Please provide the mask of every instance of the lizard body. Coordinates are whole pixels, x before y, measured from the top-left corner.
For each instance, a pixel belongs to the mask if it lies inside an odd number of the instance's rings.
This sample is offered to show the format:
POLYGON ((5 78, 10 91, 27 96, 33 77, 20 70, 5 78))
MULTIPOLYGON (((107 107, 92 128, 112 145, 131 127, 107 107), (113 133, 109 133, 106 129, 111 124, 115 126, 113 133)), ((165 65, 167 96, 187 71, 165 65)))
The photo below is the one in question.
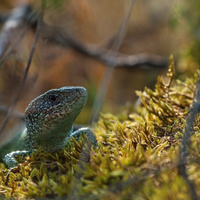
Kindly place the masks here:
POLYGON ((51 152, 59 151, 65 148, 65 146, 73 142, 71 136, 73 136, 75 140, 79 140, 82 135, 86 135, 89 141, 96 149, 98 146, 95 136, 89 128, 81 128, 74 132, 72 127, 73 123, 81 111, 87 99, 87 92, 85 88, 81 87, 63 87, 59 89, 53 89, 48 91, 34 99, 27 107, 25 113, 25 122, 26 128, 22 131, 18 133, 6 143, 0 147, 0 160, 4 159, 3 160, 6 166, 9 168, 15 167, 18 163, 17 159, 20 155, 20 157, 24 157, 31 154, 35 150, 42 149, 51 152))

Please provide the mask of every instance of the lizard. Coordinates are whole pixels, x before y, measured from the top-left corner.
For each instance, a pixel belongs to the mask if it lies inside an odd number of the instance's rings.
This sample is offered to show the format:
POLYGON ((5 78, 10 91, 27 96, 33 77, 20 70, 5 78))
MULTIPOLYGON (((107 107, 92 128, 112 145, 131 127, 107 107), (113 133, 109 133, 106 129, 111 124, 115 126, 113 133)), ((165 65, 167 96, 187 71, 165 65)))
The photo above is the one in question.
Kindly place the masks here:
POLYGON ((50 152, 55 152, 64 149, 68 145, 72 144, 74 139, 79 141, 82 135, 86 135, 90 144, 93 145, 93 148, 98 148, 98 146, 96 138, 92 131, 88 128, 81 128, 73 132, 73 123, 81 111, 85 104, 87 99, 87 90, 83 87, 66 87, 68 86, 57 89, 52 89, 39 96, 32 101, 28 106, 25 111, 25 128, 17 133, 10 139, 4 144, 0 148, 0 161, 3 161, 7 168, 14 168, 19 164, 18 160, 24 159, 29 155, 33 154, 33 151, 41 149, 50 152))

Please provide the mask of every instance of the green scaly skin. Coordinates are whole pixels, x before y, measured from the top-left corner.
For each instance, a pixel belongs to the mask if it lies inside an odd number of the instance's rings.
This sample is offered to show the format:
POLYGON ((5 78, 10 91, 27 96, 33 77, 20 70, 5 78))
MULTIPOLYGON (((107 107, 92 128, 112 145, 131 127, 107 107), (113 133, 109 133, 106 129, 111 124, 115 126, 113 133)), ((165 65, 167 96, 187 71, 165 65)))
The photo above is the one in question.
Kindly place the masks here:
POLYGON ((87 99, 87 92, 85 88, 81 87, 63 87, 59 89, 54 89, 50 90, 34 99, 28 106, 25 112, 25 121, 26 127, 23 131, 18 133, 6 143, 0 147, 0 160, 4 159, 3 160, 5 164, 8 168, 14 168, 18 163, 19 158, 25 160, 26 156, 31 154, 35 150, 42 149, 51 152, 55 152, 64 149, 68 145, 72 144, 73 141, 71 137, 72 135, 77 142, 82 135, 87 135, 88 141, 92 144, 94 148, 97 148, 98 146, 95 136, 89 128, 81 128, 74 132, 72 127, 73 123, 81 111, 87 99))

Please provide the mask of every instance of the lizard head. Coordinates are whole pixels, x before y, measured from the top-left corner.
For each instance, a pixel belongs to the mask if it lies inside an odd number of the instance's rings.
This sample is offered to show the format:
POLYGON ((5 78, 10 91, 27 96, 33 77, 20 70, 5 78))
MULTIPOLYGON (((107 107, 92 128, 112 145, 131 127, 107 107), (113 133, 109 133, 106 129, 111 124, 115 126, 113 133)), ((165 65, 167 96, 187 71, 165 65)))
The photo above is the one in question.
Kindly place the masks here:
POLYGON ((53 138, 57 139, 58 137, 65 138, 67 134, 71 131, 73 122, 77 117, 81 111, 86 101, 87 97, 87 92, 85 88, 81 87, 63 87, 59 89, 54 89, 50 90, 39 96, 30 103, 27 108, 25 112, 25 118, 27 133, 31 134, 30 136, 33 140, 36 138, 42 139, 41 136, 45 140, 53 140, 53 138))

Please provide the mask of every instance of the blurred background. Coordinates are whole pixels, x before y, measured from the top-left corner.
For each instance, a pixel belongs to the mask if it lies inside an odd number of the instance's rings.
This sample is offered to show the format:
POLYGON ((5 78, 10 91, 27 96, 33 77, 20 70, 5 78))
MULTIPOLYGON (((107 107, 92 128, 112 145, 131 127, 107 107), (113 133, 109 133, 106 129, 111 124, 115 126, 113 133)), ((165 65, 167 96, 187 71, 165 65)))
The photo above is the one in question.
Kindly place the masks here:
MULTIPOLYGON (((30 101, 47 90, 64 86, 82 86, 86 88, 88 92, 88 99, 87 104, 76 123, 87 124, 90 118, 93 104, 101 81, 105 70, 106 62, 103 62, 102 56, 108 53, 114 42, 122 20, 128 8, 128 1, 124 0, 47 0, 42 27, 39 40, 38 40, 28 75, 19 99, 15 107, 16 111, 23 113, 30 101), (68 42, 58 35, 59 30, 68 42), (99 57, 91 54, 97 52, 99 57)), ((127 66, 123 63, 114 69, 112 75, 103 107, 103 112, 111 112, 115 114, 121 112, 125 108, 128 110, 133 107, 137 98, 135 94, 135 90, 143 90, 145 86, 153 88, 157 80, 157 76, 166 73, 170 55, 174 55, 177 75, 181 77, 194 73, 198 68, 200 60, 199 51, 200 53, 200 2, 193 0, 189 1, 183 0, 156 0, 152 1, 146 0, 136 0, 120 50, 120 55, 123 55, 123 61, 128 63, 128 56, 133 56, 135 59, 132 65, 127 66)), ((0 122, 3 122, 6 114, 6 109, 12 105, 24 74, 30 54, 31 47, 35 37, 38 14, 40 10, 41 1, 37 0, 0 0, 0 25, 1 30, 0 41, 0 105, 3 106, 0 112, 0 122), (13 29, 7 29, 7 24, 16 9, 26 8, 26 12, 22 9, 19 13, 25 12, 24 17, 13 29)), ((18 123, 21 119, 16 117, 7 124, 7 129, 14 123, 18 123)))

